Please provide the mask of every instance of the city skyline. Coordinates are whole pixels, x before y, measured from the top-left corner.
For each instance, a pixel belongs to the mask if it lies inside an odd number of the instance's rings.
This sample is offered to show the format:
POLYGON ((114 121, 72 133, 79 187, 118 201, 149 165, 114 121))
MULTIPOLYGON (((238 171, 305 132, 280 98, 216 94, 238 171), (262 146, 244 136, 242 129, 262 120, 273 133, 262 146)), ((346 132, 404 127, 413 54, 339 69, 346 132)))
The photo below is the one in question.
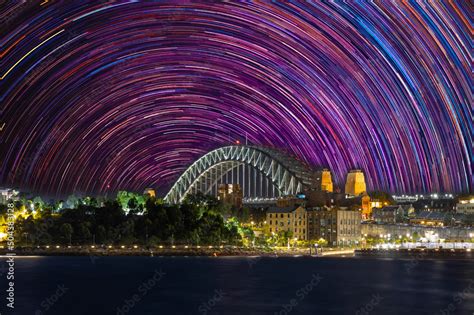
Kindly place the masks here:
POLYGON ((146 186, 167 190, 189 165, 210 150, 238 141, 284 149, 313 166, 327 167, 332 171, 334 184, 342 185, 349 170, 359 168, 365 172, 367 189, 388 191, 392 193, 471 192, 473 187, 472 164, 472 134, 474 129, 471 112, 468 8, 461 4, 277 4, 182 4, 106 3, 84 6, 43 2, 10 4, 2 17, 3 42, 5 61, 1 66, 0 167, 0 186, 18 187, 49 196, 63 196, 78 192, 100 196, 119 190, 142 191, 146 186))

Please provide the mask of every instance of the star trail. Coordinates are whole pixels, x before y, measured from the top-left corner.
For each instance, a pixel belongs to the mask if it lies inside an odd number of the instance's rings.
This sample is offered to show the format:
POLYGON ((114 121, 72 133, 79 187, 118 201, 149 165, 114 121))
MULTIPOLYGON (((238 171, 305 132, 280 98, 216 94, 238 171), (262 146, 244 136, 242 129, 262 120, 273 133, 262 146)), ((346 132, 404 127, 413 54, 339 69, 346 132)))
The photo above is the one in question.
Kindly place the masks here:
POLYGON ((315 167, 323 166, 331 169, 336 182, 341 186, 349 169, 357 167, 365 170, 368 189, 394 192, 467 192, 473 189, 473 173, 472 26, 469 15, 469 4, 441 2, 421 3, 269 3, 162 3, 124 2, 43 1, 3 4, 0 10, 1 27, 0 100, 0 185, 25 187, 35 192, 58 196, 74 193, 105 194, 121 190, 141 191, 146 187, 157 187, 164 193, 186 168, 209 150, 240 140, 287 150, 315 167))

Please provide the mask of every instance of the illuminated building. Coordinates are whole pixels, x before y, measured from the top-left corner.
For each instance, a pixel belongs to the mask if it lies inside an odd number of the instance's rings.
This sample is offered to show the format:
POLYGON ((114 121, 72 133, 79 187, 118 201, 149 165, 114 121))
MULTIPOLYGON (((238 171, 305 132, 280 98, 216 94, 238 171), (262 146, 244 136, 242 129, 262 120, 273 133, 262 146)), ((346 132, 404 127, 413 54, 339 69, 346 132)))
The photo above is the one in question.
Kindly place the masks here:
POLYGON ((372 209, 370 196, 366 193, 363 193, 361 200, 361 204, 362 214, 363 219, 366 220, 370 219, 372 215, 372 209))
POLYGON ((440 212, 422 211, 421 213, 417 214, 415 218, 410 219, 410 223, 413 224, 417 225, 438 226, 443 226, 450 221, 451 217, 447 212, 440 212))
POLYGON ((222 202, 223 204, 233 206, 237 208, 241 208, 242 206, 242 202, 243 194, 241 188, 239 184, 220 184, 218 188, 218 200, 222 202))
POLYGON ((345 188, 345 194, 353 196, 357 196, 366 191, 366 187, 364 173, 360 170, 352 170, 348 173, 345 188))
POLYGON ((385 206, 381 208, 374 208, 372 218, 378 223, 388 223, 386 224, 403 223, 409 220, 407 219, 414 214, 414 208, 410 205, 392 205, 388 206, 385 206))
POLYGON ((321 190, 322 191, 333 192, 333 185, 331 173, 328 169, 324 169, 316 173, 318 185, 321 190))
POLYGON ((385 205, 388 205, 388 203, 385 203, 377 199, 375 199, 370 201, 370 208, 381 208, 385 205))
POLYGON ((269 233, 277 233, 283 231, 292 231, 293 237, 299 240, 307 240, 307 228, 306 224, 307 220, 307 213, 304 207, 299 206, 297 207, 284 207, 286 208, 276 207, 270 208, 267 212, 266 220, 269 227, 269 233))
POLYGON ((345 193, 346 195, 357 196, 366 191, 366 187, 364 173, 360 170, 351 170, 347 175, 347 177, 345 187, 345 193))
POLYGON ((456 205, 456 212, 459 213, 470 214, 474 214, 474 196, 468 196, 470 197, 460 199, 456 205))
POLYGON ((148 195, 150 197, 156 198, 154 197, 156 197, 156 193, 154 189, 152 188, 146 188, 144 192, 144 195, 148 195))
POLYGON ((343 207, 327 208, 329 207, 317 207, 308 210, 308 240, 316 240, 323 239, 327 241, 329 246, 336 246, 355 245, 360 241, 361 229, 361 219, 360 212, 356 210, 351 210, 347 208, 343 207))

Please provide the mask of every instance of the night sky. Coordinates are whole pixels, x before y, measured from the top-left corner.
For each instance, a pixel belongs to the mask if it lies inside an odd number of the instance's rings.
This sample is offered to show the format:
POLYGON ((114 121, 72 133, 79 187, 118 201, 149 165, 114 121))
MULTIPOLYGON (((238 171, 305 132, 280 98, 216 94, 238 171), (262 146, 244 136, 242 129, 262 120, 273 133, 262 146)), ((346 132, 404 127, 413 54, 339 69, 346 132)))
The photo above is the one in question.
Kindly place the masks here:
POLYGON ((81 1, 49 1, 18 4, 8 1, 0 9, 1 29, 0 36, 0 186, 12 186, 51 196, 63 196, 73 193, 103 194, 124 190, 141 191, 146 187, 156 187, 163 193, 192 162, 210 150, 237 140, 264 145, 286 149, 314 166, 325 166, 332 170, 336 183, 342 184, 348 170, 356 167, 365 170, 369 189, 396 192, 467 192, 473 189, 473 108, 471 71, 472 45, 469 2, 418 4, 341 4, 169 4, 95 1, 91 5, 81 1))

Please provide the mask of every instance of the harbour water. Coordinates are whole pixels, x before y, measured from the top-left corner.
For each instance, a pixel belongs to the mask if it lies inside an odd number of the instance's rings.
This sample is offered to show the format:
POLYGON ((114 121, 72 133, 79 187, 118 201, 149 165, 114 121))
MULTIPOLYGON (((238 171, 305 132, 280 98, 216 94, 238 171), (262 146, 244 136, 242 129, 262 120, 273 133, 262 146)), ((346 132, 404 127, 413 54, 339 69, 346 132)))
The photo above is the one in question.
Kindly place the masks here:
MULTIPOLYGON (((8 309, 6 297, 7 282, 5 268, 1 268, 1 314, 218 314, 454 314, 474 314, 474 265, 472 260, 459 260, 368 258, 246 257, 19 257, 15 261, 15 310, 8 309)), ((3 257, 2 266, 6 266, 3 257)))

